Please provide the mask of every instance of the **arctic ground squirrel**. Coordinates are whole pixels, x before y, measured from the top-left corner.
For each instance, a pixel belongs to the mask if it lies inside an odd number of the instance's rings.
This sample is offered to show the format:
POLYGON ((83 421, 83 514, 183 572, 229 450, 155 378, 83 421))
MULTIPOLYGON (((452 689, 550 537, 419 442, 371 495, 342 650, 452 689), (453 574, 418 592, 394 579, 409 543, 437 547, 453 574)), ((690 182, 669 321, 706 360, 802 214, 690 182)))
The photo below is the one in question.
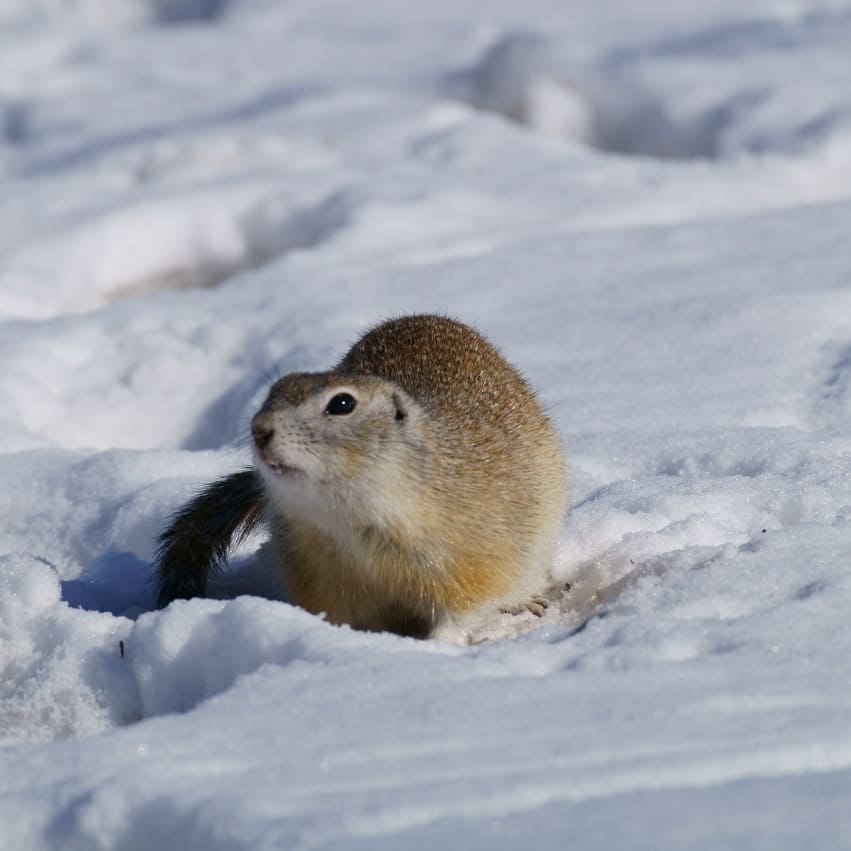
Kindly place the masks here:
POLYGON ((208 572, 223 567, 230 546, 266 520, 289 601, 332 622, 360 629, 465 642, 471 628, 500 611, 519 611, 545 591, 566 506, 566 471, 560 439, 529 385, 483 336, 464 324, 442 316, 418 315, 389 320, 368 331, 330 372, 289 374, 274 383, 252 422, 255 466, 211 484, 177 513, 162 536, 158 557, 158 604, 204 594, 208 572))

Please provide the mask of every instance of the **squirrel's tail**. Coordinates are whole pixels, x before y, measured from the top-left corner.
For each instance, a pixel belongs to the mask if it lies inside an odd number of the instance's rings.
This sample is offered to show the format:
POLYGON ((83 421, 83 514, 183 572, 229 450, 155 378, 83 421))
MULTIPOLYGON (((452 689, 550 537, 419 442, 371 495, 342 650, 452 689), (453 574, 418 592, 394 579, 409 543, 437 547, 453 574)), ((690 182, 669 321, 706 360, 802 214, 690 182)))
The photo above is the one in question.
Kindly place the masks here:
POLYGON ((164 607, 174 599, 204 596, 208 573, 224 567, 229 547, 242 541, 263 519, 264 507, 263 490, 254 470, 247 469, 226 477, 209 485, 174 515, 171 525, 160 537, 160 545, 156 556, 158 607, 164 607))

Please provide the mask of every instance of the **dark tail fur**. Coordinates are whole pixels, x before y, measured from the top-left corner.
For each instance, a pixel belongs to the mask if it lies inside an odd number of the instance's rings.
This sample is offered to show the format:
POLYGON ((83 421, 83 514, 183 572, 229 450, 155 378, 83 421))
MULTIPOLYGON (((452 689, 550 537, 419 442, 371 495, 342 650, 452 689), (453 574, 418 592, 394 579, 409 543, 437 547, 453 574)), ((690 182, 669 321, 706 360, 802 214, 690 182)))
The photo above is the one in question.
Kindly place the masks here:
POLYGON ((176 513, 169 528, 162 534, 156 559, 157 573, 158 607, 164 607, 174 599, 204 596, 208 573, 222 568, 226 562, 228 549, 242 540, 262 521, 264 504, 262 487, 254 471, 249 469, 231 475, 209 485, 176 513))

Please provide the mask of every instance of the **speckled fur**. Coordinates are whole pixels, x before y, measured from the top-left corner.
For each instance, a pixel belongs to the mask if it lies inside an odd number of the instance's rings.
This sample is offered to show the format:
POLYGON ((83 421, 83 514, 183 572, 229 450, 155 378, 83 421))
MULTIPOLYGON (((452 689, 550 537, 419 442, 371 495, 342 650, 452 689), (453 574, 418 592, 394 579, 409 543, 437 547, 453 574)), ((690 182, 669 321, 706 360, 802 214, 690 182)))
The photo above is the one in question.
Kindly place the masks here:
POLYGON ((560 441, 528 384, 481 335, 461 323, 439 316, 408 316, 383 323, 362 337, 330 373, 288 375, 275 383, 255 421, 275 434, 264 449, 258 442, 257 463, 266 510, 290 599, 313 613, 324 612, 329 621, 366 629, 463 640, 468 628, 489 613, 522 603, 544 588, 566 504, 566 476, 560 441), (346 390, 358 398, 358 417, 330 417, 323 411, 328 398, 346 390), (268 463, 285 465, 285 474, 271 469, 268 463))

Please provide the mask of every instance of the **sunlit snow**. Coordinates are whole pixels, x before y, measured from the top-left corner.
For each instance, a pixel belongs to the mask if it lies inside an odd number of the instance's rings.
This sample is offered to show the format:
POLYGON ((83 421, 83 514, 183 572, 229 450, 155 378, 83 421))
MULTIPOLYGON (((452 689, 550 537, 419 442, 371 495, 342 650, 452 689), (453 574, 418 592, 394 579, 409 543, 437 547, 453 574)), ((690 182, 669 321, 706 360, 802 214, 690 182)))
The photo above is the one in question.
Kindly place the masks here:
POLYGON ((9 849, 566 849, 831 849, 851 846, 851 4, 844 0, 700 0, 676 5, 655 0, 436 0, 423 4, 310 0, 6 0, 0 9, 0 801, 0 849, 9 849), (479 327, 534 384, 566 443, 572 496, 554 572, 571 589, 541 618, 505 615, 467 647, 340 629, 283 602, 259 535, 246 542, 205 600, 180 601, 156 612, 150 577, 156 538, 171 513, 202 484, 248 463, 247 424, 277 374, 330 367, 365 329, 382 318, 414 311, 441 311, 479 327))

